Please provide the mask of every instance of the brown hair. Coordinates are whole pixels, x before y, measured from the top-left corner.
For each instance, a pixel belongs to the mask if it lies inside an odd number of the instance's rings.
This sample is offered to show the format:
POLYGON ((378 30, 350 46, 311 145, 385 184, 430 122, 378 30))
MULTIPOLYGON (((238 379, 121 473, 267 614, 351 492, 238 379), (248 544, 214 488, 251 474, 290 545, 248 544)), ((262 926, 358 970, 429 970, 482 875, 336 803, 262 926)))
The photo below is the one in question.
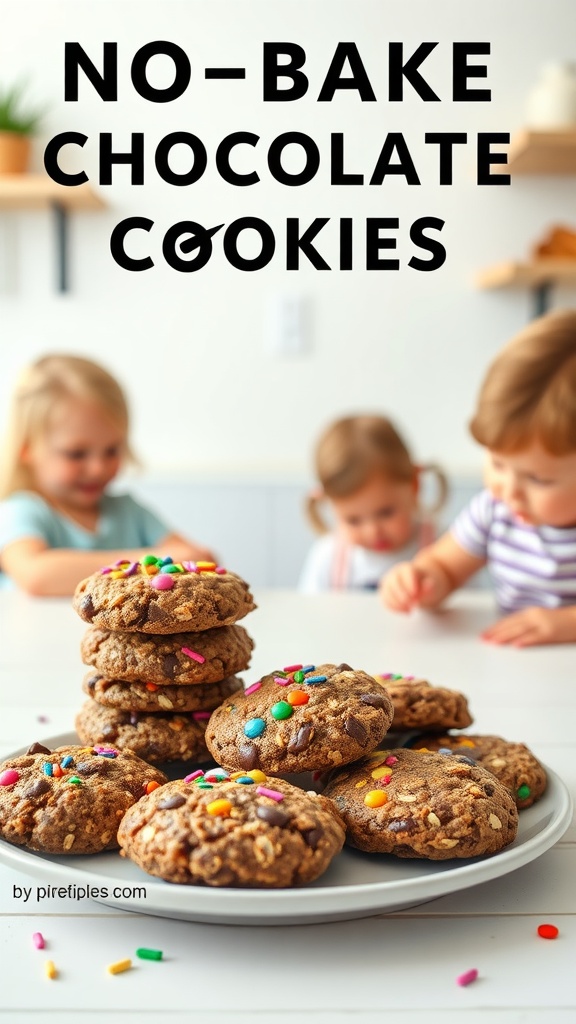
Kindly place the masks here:
POLYGON ((34 490, 34 484, 28 466, 23 463, 21 456, 25 445, 36 440, 46 429, 53 410, 57 403, 71 396, 97 403, 126 433, 126 457, 133 459, 127 440, 129 421, 128 407, 123 390, 111 374, 97 363, 82 357, 64 354, 49 354, 38 359, 22 372, 13 396, 2 460, 0 479, 0 499, 18 490, 34 490))
POLYGON ((324 499, 336 499, 350 495, 361 488, 376 472, 395 482, 413 483, 421 471, 430 470, 437 476, 439 496, 436 508, 443 504, 447 491, 446 479, 440 469, 432 464, 419 467, 413 463, 409 450, 390 420, 384 416, 364 414, 344 417, 335 421, 327 427, 318 440, 314 455, 315 470, 321 488, 311 493, 306 500, 306 510, 309 521, 317 532, 324 533, 329 529, 319 511, 319 506, 324 499))
POLYGON ((490 365, 479 394, 476 411, 470 425, 472 436, 483 446, 498 451, 517 451, 537 440, 551 455, 562 456, 576 451, 576 311, 559 311, 538 318, 512 339, 490 365))

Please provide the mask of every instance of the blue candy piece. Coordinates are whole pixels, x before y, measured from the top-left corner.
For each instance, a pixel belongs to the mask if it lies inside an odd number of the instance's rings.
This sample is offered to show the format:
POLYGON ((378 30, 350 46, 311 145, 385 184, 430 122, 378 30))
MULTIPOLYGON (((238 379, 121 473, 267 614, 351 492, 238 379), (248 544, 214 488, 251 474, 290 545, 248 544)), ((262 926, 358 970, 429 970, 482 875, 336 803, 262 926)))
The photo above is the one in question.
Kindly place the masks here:
POLYGON ((449 748, 443 747, 442 747, 438 749, 438 753, 444 755, 453 755, 453 750, 449 748))
POLYGON ((254 718, 247 721, 244 728, 245 735, 250 738, 255 738, 260 736, 265 731, 266 723, 262 718, 254 718))

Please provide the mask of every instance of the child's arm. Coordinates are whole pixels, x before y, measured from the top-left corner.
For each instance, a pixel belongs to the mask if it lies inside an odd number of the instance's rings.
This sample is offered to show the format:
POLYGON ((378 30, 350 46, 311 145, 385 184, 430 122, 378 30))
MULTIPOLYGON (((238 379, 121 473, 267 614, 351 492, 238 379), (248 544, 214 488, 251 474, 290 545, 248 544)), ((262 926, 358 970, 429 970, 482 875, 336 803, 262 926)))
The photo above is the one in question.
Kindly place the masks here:
POLYGON ((553 609, 538 607, 530 607, 506 616, 484 631, 481 635, 484 640, 499 645, 508 645, 516 647, 523 647, 556 643, 576 643, 576 605, 572 605, 553 609))
MULTIPOLYGON (((122 558, 138 561, 151 552, 151 548, 113 551, 107 550, 86 551, 50 548, 40 538, 24 538, 7 545, 2 552, 2 570, 13 579, 19 588, 34 596, 71 596, 78 582, 106 565, 110 565, 122 558)), ((185 540, 177 534, 171 533, 153 546, 153 553, 165 557, 169 555, 176 561, 186 559, 215 561, 211 552, 185 540)))
POLYGON ((400 563, 392 568, 380 582, 380 596, 385 605, 395 611, 408 612, 416 607, 435 608, 452 592, 459 587, 476 572, 485 565, 485 560, 466 551, 457 543, 452 534, 447 532, 433 544, 419 552, 413 561, 400 563))

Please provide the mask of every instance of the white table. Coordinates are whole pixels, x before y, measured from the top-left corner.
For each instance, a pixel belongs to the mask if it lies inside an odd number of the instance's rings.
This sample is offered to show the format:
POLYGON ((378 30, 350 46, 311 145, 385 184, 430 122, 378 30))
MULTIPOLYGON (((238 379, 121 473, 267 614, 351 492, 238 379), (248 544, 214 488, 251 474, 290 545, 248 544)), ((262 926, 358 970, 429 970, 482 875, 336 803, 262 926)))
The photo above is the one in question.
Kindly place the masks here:
MULTIPOLYGON (((501 878, 393 915, 336 923, 288 927, 240 927, 184 922, 118 911, 88 900, 15 898, 15 887, 32 886, 32 877, 0 866, 1 960, 0 1009, 3 1019, 25 1024, 42 1019, 81 1022, 194 1021, 227 1024, 234 1021, 330 1024, 341 1021, 446 1024, 466 1022, 572 1024, 576 1019, 576 831, 573 823, 560 842, 534 862, 501 878), (136 962, 136 969, 112 977, 105 969, 111 961, 132 955, 137 945, 163 949, 162 963, 136 962), (464 989, 456 985, 455 977, 472 966, 480 970, 479 980, 464 989), (555 942, 536 937, 541 922, 555 922, 561 933, 555 942), (60 970, 57 980, 46 979, 41 964, 49 956, 60 970), (31 936, 40 930, 49 942, 44 953, 33 948, 31 936)), ((463 592, 448 611, 432 616, 395 617, 382 610, 373 594, 303 597, 292 592, 268 591, 256 594, 259 609, 243 622, 257 641, 252 665, 245 677, 249 682, 277 665, 298 662, 344 661, 372 672, 404 672, 465 691, 479 732, 496 732, 512 740, 523 740, 576 792, 575 708, 575 650, 573 645, 518 651, 491 647, 478 640, 479 630, 495 616, 486 596, 463 592)), ((2 709, 0 720, 0 755, 73 728, 74 715, 83 700, 79 643, 84 627, 66 601, 0 594, 2 709)))

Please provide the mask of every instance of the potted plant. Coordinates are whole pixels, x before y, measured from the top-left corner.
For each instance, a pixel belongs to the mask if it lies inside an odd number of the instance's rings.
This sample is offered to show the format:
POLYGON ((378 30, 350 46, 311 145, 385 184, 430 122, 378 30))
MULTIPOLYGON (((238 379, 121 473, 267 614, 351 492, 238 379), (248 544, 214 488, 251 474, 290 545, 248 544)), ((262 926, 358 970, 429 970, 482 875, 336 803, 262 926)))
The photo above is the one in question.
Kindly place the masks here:
POLYGON ((28 168, 31 146, 30 137, 38 126, 44 111, 27 107, 22 101, 24 89, 22 85, 18 84, 8 88, 0 88, 0 174, 15 174, 24 173, 28 168))

